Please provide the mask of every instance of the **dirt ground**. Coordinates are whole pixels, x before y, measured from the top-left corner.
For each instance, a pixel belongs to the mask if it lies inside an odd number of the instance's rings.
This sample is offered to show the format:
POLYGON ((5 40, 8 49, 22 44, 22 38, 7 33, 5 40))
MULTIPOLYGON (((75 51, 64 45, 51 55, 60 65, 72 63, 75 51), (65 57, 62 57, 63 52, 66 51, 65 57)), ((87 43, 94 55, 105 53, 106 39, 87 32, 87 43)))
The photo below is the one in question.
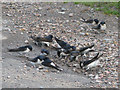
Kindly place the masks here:
POLYGON ((97 12, 88 7, 81 5, 76 5, 72 3, 3 3, 2 7, 2 11, 3 27, 2 36, 5 38, 2 38, 2 61, 3 59, 2 68, 2 87, 5 88, 61 88, 88 88, 92 87, 107 88, 105 87, 113 88, 117 88, 118 82, 117 66, 118 62, 118 58, 117 54, 118 48, 117 44, 118 30, 118 18, 115 16, 111 16, 105 15, 101 12, 97 12), (42 70, 38 70, 35 68, 30 67, 26 65, 25 58, 18 56, 25 55, 30 57, 34 57, 38 55, 39 55, 42 48, 34 45, 32 41, 29 37, 29 35, 33 34, 33 33, 41 35, 41 36, 47 34, 52 34, 55 36, 57 36, 71 44, 77 46, 78 43, 85 45, 93 43, 95 43, 95 49, 102 53, 104 53, 103 57, 101 59, 101 63, 105 63, 103 67, 95 70, 86 72, 82 72, 82 71, 79 66, 79 62, 76 61, 72 63, 70 63, 70 66, 66 65, 63 60, 56 58, 56 51, 48 48, 46 48, 50 50, 50 58, 57 63, 60 67, 64 69, 63 71, 59 72, 51 68, 44 69, 42 70), (90 27, 86 24, 80 21, 81 16, 82 17, 86 18, 90 18, 90 15, 93 18, 97 18, 102 21, 104 20, 107 24, 107 28, 104 33, 96 33, 90 29, 92 27, 90 27), (13 48, 18 46, 22 46, 26 44, 25 41, 28 40, 29 42, 33 47, 33 51, 25 54, 19 53, 12 53, 7 51, 7 48, 13 48), (73 40, 77 39, 77 41, 76 42, 73 40), (97 77, 98 76, 97 80, 95 77, 97 77))

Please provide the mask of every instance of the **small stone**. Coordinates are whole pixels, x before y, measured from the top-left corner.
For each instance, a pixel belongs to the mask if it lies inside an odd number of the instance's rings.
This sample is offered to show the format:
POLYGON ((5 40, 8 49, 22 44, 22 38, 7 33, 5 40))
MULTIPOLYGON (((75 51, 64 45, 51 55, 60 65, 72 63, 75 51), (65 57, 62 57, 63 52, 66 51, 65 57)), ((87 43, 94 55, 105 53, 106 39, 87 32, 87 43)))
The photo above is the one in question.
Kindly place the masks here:
POLYGON ((76 68, 73 68, 73 71, 76 71, 76 68))
POLYGON ((95 77, 95 79, 98 79, 99 78, 97 74, 95 77))
POLYGON ((30 42, 27 40, 25 40, 25 44, 28 44, 30 42))
POLYGON ((57 80, 57 78, 54 79, 57 80))
POLYGON ((16 34, 16 31, 13 31, 13 34, 16 34))
POLYGON ((66 20, 67 24, 69 21, 70 20, 66 20))
POLYGON ((105 71, 106 75, 107 74, 111 73, 109 71, 105 71))
POLYGON ((94 75, 93 74, 89 74, 89 77, 93 77, 94 75))
POLYGON ((45 68, 42 66, 37 67, 40 69, 41 69, 45 68))
POLYGON ((50 72, 47 70, 43 71, 46 72, 50 72))
POLYGON ((65 8, 61 8, 62 13, 63 11, 67 11, 66 10, 65 8))
POLYGON ((69 17, 73 17, 73 13, 71 13, 70 12, 69 17))
POLYGON ((36 25, 37 28, 39 28, 39 25, 36 25))
POLYGON ((24 65, 24 69, 25 68, 28 66, 24 65))
POLYGON ((7 76, 8 79, 10 79, 10 76, 7 76))
POLYGON ((42 10, 42 7, 37 8, 40 10, 42 10))
POLYGON ((73 64, 73 67, 77 67, 79 65, 77 64, 73 64))
POLYGON ((88 36, 89 34, 90 33, 85 33, 85 36, 88 36))
POLYGON ((37 71, 39 71, 39 68, 36 68, 37 71))
POLYGON ((22 22, 25 23, 25 21, 22 22))
POLYGON ((52 27, 53 30, 57 29, 55 28, 57 27, 52 27))
POLYGON ((23 34, 23 32, 20 33, 23 34))
POLYGON ((49 19, 46 21, 49 23, 51 23, 51 20, 49 19))
POLYGON ((97 80, 96 81, 97 83, 101 83, 103 81, 97 80))
POLYGON ((59 12, 57 13, 64 14, 65 14, 65 12, 59 12))
POLYGON ((7 14, 5 15, 11 17, 13 15, 9 14, 7 14))
POLYGON ((20 29, 23 31, 26 29, 24 28, 20 29))

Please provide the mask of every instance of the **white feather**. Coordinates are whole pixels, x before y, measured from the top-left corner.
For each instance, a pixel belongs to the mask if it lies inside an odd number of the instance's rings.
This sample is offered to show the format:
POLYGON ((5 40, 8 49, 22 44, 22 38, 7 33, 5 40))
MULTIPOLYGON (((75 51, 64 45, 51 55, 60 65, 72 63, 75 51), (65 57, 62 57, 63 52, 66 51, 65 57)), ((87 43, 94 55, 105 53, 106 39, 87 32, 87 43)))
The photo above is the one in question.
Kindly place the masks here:
POLYGON ((92 23, 94 26, 96 24, 94 20, 92 23))
POLYGON ((86 66, 88 68, 96 67, 96 66, 100 65, 100 61, 98 60, 95 61, 86 66))
POLYGON ((101 25, 101 30, 105 30, 106 28, 106 24, 102 24, 104 25, 101 25))
POLYGON ((28 48, 23 52, 30 52, 30 49, 28 48))
POLYGON ((56 66, 52 61, 50 64, 55 67, 56 67, 56 66))
POLYGON ((42 53, 39 55, 47 56, 47 53, 42 53))
POLYGON ((85 50, 84 53, 85 54, 91 50, 90 48, 89 48, 85 50))
POLYGON ((43 61, 39 59, 37 60, 37 64, 41 64, 43 61))
POLYGON ((57 44, 58 48, 63 48, 58 44, 57 44))
POLYGON ((60 55, 64 56, 68 55, 66 54, 63 52, 62 51, 60 55))
POLYGON ((48 45, 46 46, 50 46, 50 43, 48 42, 41 42, 48 45))
POLYGON ((82 56, 80 55, 78 55, 77 57, 76 55, 76 60, 80 60, 78 59, 82 56))

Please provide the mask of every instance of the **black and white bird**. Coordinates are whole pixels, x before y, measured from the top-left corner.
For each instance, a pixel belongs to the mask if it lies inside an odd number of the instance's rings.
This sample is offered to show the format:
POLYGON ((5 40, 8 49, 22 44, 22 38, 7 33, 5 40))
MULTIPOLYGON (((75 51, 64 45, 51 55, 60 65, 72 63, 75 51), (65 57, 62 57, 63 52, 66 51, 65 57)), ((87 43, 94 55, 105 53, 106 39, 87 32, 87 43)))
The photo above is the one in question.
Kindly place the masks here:
POLYGON ((27 59, 29 60, 29 62, 30 60, 33 65, 38 64, 48 67, 54 68, 60 71, 64 70, 62 69, 56 64, 47 57, 42 55, 40 55, 32 59, 27 59))
POLYGON ((94 44, 92 44, 92 45, 80 48, 79 51, 81 53, 81 57, 82 56, 90 52, 93 52, 94 50, 90 48, 94 47, 94 44))
POLYGON ((49 55, 50 52, 46 49, 42 49, 41 51, 42 55, 46 55, 45 56, 49 55))
POLYGON ((100 21, 100 25, 99 23, 96 27, 91 28, 93 29, 96 29, 105 30, 107 27, 105 22, 103 21, 101 23, 100 21))
POLYGON ((53 35, 47 35, 49 36, 41 37, 35 36, 31 36, 32 39, 38 43, 36 44, 41 44, 39 45, 44 44, 46 45, 44 46, 50 46, 50 43, 53 42, 53 35))
POLYGON ((84 67, 87 71, 88 70, 93 67, 95 67, 99 65, 100 65, 100 61, 99 58, 104 54, 99 55, 99 53, 97 53, 97 54, 94 58, 90 59, 92 60, 80 61, 80 66, 83 70, 84 67))
POLYGON ((22 46, 17 48, 9 49, 7 50, 10 52, 29 52, 33 50, 31 49, 33 49, 31 45, 25 45, 27 46, 22 46))
POLYGON ((86 23, 90 23, 94 25, 99 23, 99 20, 97 19, 90 19, 86 20, 83 18, 82 17, 82 21, 86 23))
POLYGON ((70 54, 70 58, 69 58, 71 62, 77 59, 78 59, 79 56, 84 56, 88 54, 90 52, 94 52, 96 50, 90 49, 95 45, 93 44, 90 46, 88 46, 80 48, 78 51, 72 51, 70 54))
POLYGON ((44 55, 40 55, 34 58, 31 58, 27 57, 28 61, 31 61, 33 65, 36 64, 41 64, 46 57, 44 55))
POLYGON ((74 50, 72 51, 76 50, 76 47, 74 46, 72 46, 66 42, 58 39, 55 37, 56 42, 59 44, 60 48, 61 48, 68 50, 72 50, 70 51, 74 50))
POLYGON ((69 55, 71 51, 69 50, 64 49, 61 49, 57 50, 57 53, 58 57, 63 58, 65 59, 67 55, 68 56, 69 55))
POLYGON ((62 71, 64 69, 61 68, 56 64, 47 57, 46 57, 42 63, 42 65, 53 68, 57 70, 62 71))

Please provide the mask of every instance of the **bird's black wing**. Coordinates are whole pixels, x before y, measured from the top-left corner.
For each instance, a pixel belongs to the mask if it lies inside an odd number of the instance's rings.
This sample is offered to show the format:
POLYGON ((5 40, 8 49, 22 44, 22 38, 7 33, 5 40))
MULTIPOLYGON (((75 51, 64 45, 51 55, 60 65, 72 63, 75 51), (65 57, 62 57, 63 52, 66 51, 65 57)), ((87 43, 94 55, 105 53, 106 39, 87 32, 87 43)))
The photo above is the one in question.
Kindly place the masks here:
POLYGON ((51 42, 54 40, 49 36, 45 36, 47 37, 44 37, 44 41, 51 42))
POLYGON ((66 49, 70 49, 71 46, 65 42, 61 40, 60 40, 55 37, 56 42, 63 48, 66 49))
POLYGON ((92 22, 95 20, 91 19, 86 20, 86 19, 82 17, 82 21, 86 23, 94 23, 92 22))
POLYGON ((30 37, 37 42, 41 42, 42 41, 42 37, 32 36, 30 37))
POLYGON ((32 62, 37 62, 38 58, 37 57, 33 58, 32 59, 30 58, 27 59, 32 62))
POLYGON ((93 45, 81 48, 80 49, 79 51, 82 52, 89 48, 91 48, 95 45, 93 43, 93 45))
POLYGON ((101 27, 100 23, 99 25, 98 25, 94 27, 91 28, 93 29, 100 29, 101 27))
POLYGON ((61 51, 60 52, 58 49, 57 54, 60 58, 61 51))
POLYGON ((80 51, 73 51, 69 54, 73 56, 78 56, 80 53, 80 51))
POLYGON ((93 62, 98 59, 99 52, 98 54, 97 52, 97 55, 93 58, 90 60, 84 61, 83 64, 85 66, 93 62))
POLYGON ((84 22, 86 23, 93 23, 94 20, 93 19, 89 19, 84 22))
POLYGON ((21 47, 12 49, 8 49, 9 52, 14 52, 25 51, 26 50, 25 46, 21 47))
POLYGON ((60 67, 58 66, 53 62, 48 58, 49 59, 45 59, 43 63, 42 61, 42 65, 49 67, 55 68, 56 70, 60 70, 60 71, 62 70, 58 68, 60 67), (53 63, 54 65, 51 64, 53 63))

